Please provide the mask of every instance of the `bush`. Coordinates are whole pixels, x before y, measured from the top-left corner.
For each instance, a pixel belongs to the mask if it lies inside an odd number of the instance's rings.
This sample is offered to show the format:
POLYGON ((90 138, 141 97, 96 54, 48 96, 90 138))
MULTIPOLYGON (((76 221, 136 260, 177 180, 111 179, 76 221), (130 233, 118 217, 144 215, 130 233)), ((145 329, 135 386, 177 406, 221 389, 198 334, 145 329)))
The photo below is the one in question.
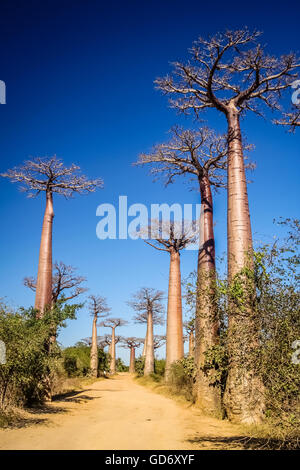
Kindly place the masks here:
MULTIPOLYGON (((90 372, 90 353, 91 347, 83 343, 79 342, 74 346, 64 349, 63 354, 63 358, 64 368, 69 378, 70 377, 81 377, 88 376, 90 372)), ((109 359, 108 355, 103 350, 99 348, 98 351, 98 374, 102 376, 104 372, 109 372, 109 359)))
POLYGON ((121 358, 117 358, 116 361, 116 371, 119 372, 128 372, 129 370, 129 366, 126 366, 122 360, 121 358))
MULTIPOLYGON (((165 370, 165 359, 155 359, 154 362, 154 373, 149 375, 156 381, 160 381, 163 376, 164 376, 165 370)), ((144 374, 145 357, 141 356, 135 360, 135 370, 137 375, 139 376, 143 376, 144 374)))
POLYGON ((144 374, 145 357, 141 356, 135 359, 135 370, 137 375, 139 376, 143 376, 144 374))
POLYGON ((175 362, 171 365, 169 378, 168 383, 173 394, 178 394, 182 395, 189 401, 194 402, 193 388, 195 380, 195 371, 194 360, 192 356, 187 356, 180 360, 175 362))
POLYGON ((165 359, 155 359, 154 366, 154 368, 155 374, 161 377, 164 376, 165 372, 165 363, 166 363, 165 359))
POLYGON ((21 310, 16 313, 10 311, 7 307, 2 305, 0 308, 0 338, 5 343, 6 349, 6 364, 0 365, 0 405, 4 408, 7 404, 22 405, 29 405, 43 401, 49 391, 49 375, 52 368, 57 360, 59 354, 56 348, 53 348, 51 356, 47 347, 51 330, 47 321, 42 319, 36 320, 34 309, 25 310, 21 310))

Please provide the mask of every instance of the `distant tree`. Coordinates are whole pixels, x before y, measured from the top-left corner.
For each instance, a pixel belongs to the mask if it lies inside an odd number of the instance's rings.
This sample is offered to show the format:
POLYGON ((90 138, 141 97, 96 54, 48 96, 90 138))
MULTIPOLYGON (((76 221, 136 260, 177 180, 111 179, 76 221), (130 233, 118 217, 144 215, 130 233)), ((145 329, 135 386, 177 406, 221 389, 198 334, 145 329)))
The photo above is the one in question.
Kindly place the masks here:
MULTIPOLYGON (((244 274, 245 282, 250 283, 245 274, 248 269, 253 270, 252 239, 241 131, 240 126, 240 115, 250 111, 262 116, 260 103, 272 110, 279 108, 279 100, 283 91, 289 87, 296 77, 295 72, 300 63, 295 54, 282 55, 278 58, 267 55, 257 40, 261 33, 255 31, 251 33, 245 28, 241 30, 220 33, 207 39, 200 37, 191 50, 191 61, 187 63, 175 62, 173 75, 157 79, 156 84, 163 92, 171 96, 171 106, 183 112, 193 112, 198 119, 200 111, 212 108, 223 114, 226 119, 228 127, 227 139, 228 151, 227 181, 228 207, 227 217, 228 235, 228 274, 230 282, 234 282, 237 276, 244 274)), ((262 397, 263 385, 255 370, 255 364, 251 364, 249 360, 241 360, 240 351, 245 348, 245 338, 251 329, 253 340, 247 346, 249 359, 252 350, 256 349, 258 340, 256 319, 253 313, 253 294, 245 297, 243 304, 248 313, 241 316, 232 304, 228 330, 230 366, 224 400, 229 418, 235 422, 254 423, 260 422, 263 416, 264 404, 262 397)), ((250 293, 251 289, 246 288, 244 292, 250 293)))
POLYGON ((194 335, 195 329, 195 321, 196 320, 192 319, 190 321, 186 321, 183 325, 186 332, 188 336, 189 344, 189 356, 193 357, 194 355, 195 339, 194 335))
MULTIPOLYGON (((62 262, 55 262, 53 266, 52 283, 52 304, 54 304, 63 296, 65 302, 74 298, 87 291, 88 289, 81 286, 82 282, 86 282, 86 278, 75 274, 76 268, 70 265, 67 265, 62 262), (69 291, 66 295, 65 291, 69 291)), ((30 289, 35 292, 37 284, 36 278, 32 277, 24 277, 24 285, 30 289)))
POLYGON ((153 342, 154 351, 155 351, 160 348, 164 343, 165 345, 166 340, 166 336, 164 335, 154 335, 153 342))
POLYGON ((110 372, 111 374, 115 374, 116 370, 116 351, 115 344, 116 346, 115 337, 115 331, 117 327, 125 326, 128 322, 124 320, 121 318, 108 318, 99 324, 102 326, 106 328, 111 328, 112 332, 111 337, 110 356, 111 356, 110 368, 110 372))
POLYGON ((140 229, 141 237, 147 235, 153 242, 145 240, 143 241, 157 250, 169 253, 170 257, 169 280, 168 298, 167 319, 166 350, 166 379, 168 379, 168 374, 172 363, 182 358, 184 354, 183 346, 182 311, 181 281, 180 258, 180 252, 195 240, 195 235, 189 226, 185 227, 179 222, 174 222, 151 220, 149 227, 140 229))
MULTIPOLYGON (((88 290, 80 285, 87 280, 85 277, 76 275, 74 266, 67 265, 62 262, 56 262, 53 267, 52 282, 52 308, 59 302, 64 303, 77 297, 88 290)), ((37 283, 36 279, 32 277, 26 277, 24 280, 24 285, 35 292, 37 283)), ((56 342, 57 333, 56 328, 54 324, 53 329, 53 333, 50 339, 50 343, 56 342)))
POLYGON ((105 297, 91 295, 89 298, 90 301, 89 306, 89 310, 91 315, 93 319, 92 333, 91 350, 91 366, 90 364, 91 374, 95 377, 97 377, 98 369, 98 356, 97 333, 97 323, 100 318, 105 318, 110 310, 110 309, 107 305, 105 297))
MULTIPOLYGON (((209 378, 203 371, 206 351, 218 342, 218 322, 216 316, 216 309, 214 292, 216 279, 215 270, 215 244, 213 222, 213 204, 212 187, 219 188, 226 188, 225 173, 227 166, 227 154, 228 146, 226 140, 223 136, 218 136, 208 128, 204 128, 197 130, 184 130, 176 126, 172 131, 172 137, 167 143, 156 145, 150 153, 141 155, 137 164, 152 164, 151 174, 162 175, 165 179, 167 185, 173 182, 177 176, 189 176, 191 182, 196 182, 201 197, 200 240, 198 255, 196 321, 196 348, 195 352, 197 369, 196 388, 197 404, 204 409, 208 409, 215 414, 220 408, 220 391, 210 386, 209 378)), ((183 345, 180 354, 172 353, 169 349, 175 350, 167 338, 167 352, 166 375, 168 377, 171 363, 183 357, 183 345)))
POLYGON ((162 324, 163 320, 162 313, 164 312, 164 308, 162 302, 164 296, 164 292, 150 288, 142 287, 137 293, 133 295, 132 301, 128 302, 128 303, 136 313, 134 320, 138 323, 147 323, 147 331, 145 340, 146 346, 144 375, 148 375, 154 372, 154 355, 153 332, 153 323, 162 324))
POLYGON ((39 312, 38 315, 41 316, 46 308, 51 308, 53 294, 52 271, 52 234, 54 213, 53 208, 53 192, 62 195, 67 199, 72 197, 76 193, 87 193, 95 191, 98 187, 102 187, 102 180, 99 179, 89 180, 83 175, 79 173, 80 167, 74 164, 69 167, 65 167, 62 161, 55 156, 48 158, 38 158, 26 161, 23 166, 16 167, 0 175, 7 178, 14 182, 21 183, 21 189, 27 192, 29 197, 34 197, 43 192, 46 194, 46 206, 43 223, 40 247, 38 272, 36 286, 35 308, 39 312))
POLYGON ((129 348, 130 350, 130 358, 129 373, 135 373, 135 350, 142 344, 144 340, 140 338, 134 337, 129 337, 127 338, 123 338, 123 347, 129 348))

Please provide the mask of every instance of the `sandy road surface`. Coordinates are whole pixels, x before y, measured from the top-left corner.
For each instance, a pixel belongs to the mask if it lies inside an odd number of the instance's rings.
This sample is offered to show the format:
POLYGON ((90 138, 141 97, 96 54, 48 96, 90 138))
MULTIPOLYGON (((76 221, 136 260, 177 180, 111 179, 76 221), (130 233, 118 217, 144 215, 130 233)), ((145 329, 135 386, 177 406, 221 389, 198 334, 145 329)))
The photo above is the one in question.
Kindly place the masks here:
POLYGON ((206 449, 241 448, 239 443, 240 435, 238 428, 227 422, 204 417, 195 408, 182 405, 139 384, 128 374, 121 374, 107 380, 100 380, 87 387, 82 391, 53 402, 47 407, 45 412, 36 412, 33 417, 40 423, 17 429, 0 430, 0 449, 115 449, 126 450, 150 449, 164 450, 185 449, 189 450, 206 449))

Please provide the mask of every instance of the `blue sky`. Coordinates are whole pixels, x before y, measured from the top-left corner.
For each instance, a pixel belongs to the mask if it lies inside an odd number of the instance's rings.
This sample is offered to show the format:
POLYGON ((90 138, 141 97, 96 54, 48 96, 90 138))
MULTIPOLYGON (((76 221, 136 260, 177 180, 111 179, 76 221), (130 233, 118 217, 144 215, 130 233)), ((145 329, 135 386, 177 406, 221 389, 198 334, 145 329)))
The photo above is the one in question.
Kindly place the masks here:
MULTIPOLYGON (((131 319, 132 313, 126 302, 140 286, 150 286, 167 291, 168 275, 168 255, 154 250, 141 241, 123 240, 99 240, 96 236, 96 207, 102 203, 117 204, 119 195, 128 195, 128 203, 199 203, 197 192, 190 192, 187 184, 180 180, 165 189, 161 183, 153 183, 145 168, 131 167, 139 153, 166 139, 168 129, 178 122, 190 126, 193 120, 177 116, 175 111, 168 108, 167 99, 154 89, 153 79, 170 71, 170 61, 187 58, 187 50, 198 36, 246 26, 264 31, 263 41, 270 52, 278 55, 299 49, 299 3, 286 1, 279 8, 273 3, 253 2, 246 9, 241 2, 217 2, 205 4, 193 0, 186 4, 176 0, 142 2, 134 1, 54 1, 48 2, 3 0, 0 7, 1 64, 0 79, 7 83, 7 105, 0 105, 0 172, 21 163, 30 156, 59 155, 67 164, 78 163, 87 175, 104 178, 105 188, 90 196, 80 196, 68 201, 55 196, 54 205, 55 212, 53 250, 55 259, 77 267, 79 273, 88 277, 89 292, 106 296, 113 315, 131 319)), ((244 135, 256 147, 251 156, 258 167, 251 177, 254 182, 248 188, 254 238, 269 240, 278 231, 271 221, 278 216, 296 217, 298 213, 299 149, 299 133, 291 134, 265 120, 249 115, 242 122, 244 135)), ((44 198, 28 199, 6 180, 0 180, 1 244, 0 294, 13 307, 33 305, 33 294, 22 285, 22 278, 36 274, 44 198)), ((69 345, 91 334, 90 318, 85 308, 59 337, 63 345, 69 345)), ((217 254, 222 254, 226 247, 226 193, 215 196, 215 229, 217 254)), ((182 256, 183 278, 196 267, 196 252, 184 252, 182 256)), ((224 133, 226 128, 224 118, 215 113, 208 113, 209 125, 224 133)), ((120 330, 120 334, 142 336, 144 327, 132 324, 120 330)), ((127 360, 128 354, 120 348, 120 354, 127 360)), ((156 333, 164 333, 160 327, 156 333)))

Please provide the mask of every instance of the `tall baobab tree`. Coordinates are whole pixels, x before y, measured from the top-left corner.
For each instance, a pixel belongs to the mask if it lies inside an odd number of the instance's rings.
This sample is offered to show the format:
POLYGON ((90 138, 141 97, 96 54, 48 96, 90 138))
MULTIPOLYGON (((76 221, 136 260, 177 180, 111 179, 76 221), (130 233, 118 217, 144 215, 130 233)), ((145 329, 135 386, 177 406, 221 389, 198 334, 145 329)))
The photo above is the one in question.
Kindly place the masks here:
POLYGON ((192 320, 184 322, 184 324, 183 325, 188 337, 189 344, 189 348, 188 353, 190 357, 194 357, 195 339, 194 335, 195 329, 195 319, 192 319, 192 320))
POLYGON ((91 295, 89 298, 90 301, 89 306, 90 313, 93 319, 92 328, 91 354, 91 360, 90 364, 91 372, 92 376, 97 377, 98 371, 98 360, 97 327, 97 323, 100 318, 105 318, 110 310, 110 309, 107 305, 105 297, 91 295))
MULTIPOLYGON (((204 371, 205 354, 207 350, 215 345, 218 340, 218 325, 215 298, 216 275, 215 270, 215 244, 213 224, 213 200, 211 187, 222 188, 226 186, 224 181, 227 162, 227 142, 223 136, 218 136, 211 130, 207 128, 202 128, 198 130, 184 130, 176 126, 172 131, 172 137, 167 143, 156 145, 150 154, 141 154, 137 164, 152 164, 151 174, 164 176, 167 185, 173 182, 176 177, 181 175, 190 177, 191 181, 196 181, 201 196, 200 241, 198 256, 197 283, 196 318, 196 337, 195 360, 197 369, 196 384, 196 393, 198 405, 207 412, 215 414, 220 412, 221 400, 220 390, 216 387, 211 386, 211 372, 204 371)), ((166 366, 167 373, 173 356, 166 366)), ((180 358, 174 357, 174 361, 180 358)))
POLYGON ((74 164, 69 167, 64 166, 63 162, 55 156, 48 158, 36 158, 25 162, 23 166, 16 167, 0 175, 7 178, 14 182, 21 183, 21 189, 27 192, 29 197, 36 197, 40 192, 44 192, 46 197, 46 206, 44 215, 39 256, 38 272, 36 286, 35 308, 38 312, 38 316, 42 315, 45 309, 51 307, 53 291, 52 278, 52 238, 54 211, 53 208, 53 194, 56 193, 62 195, 66 198, 70 198, 76 193, 85 193, 94 192, 98 187, 102 187, 102 180, 98 179, 90 180, 85 176, 80 174, 80 167, 74 164))
POLYGON ((124 320, 121 318, 107 318, 107 319, 102 322, 101 322, 100 326, 102 326, 106 328, 111 328, 112 333, 111 334, 111 341, 110 348, 109 352, 111 357, 110 366, 110 373, 115 375, 116 371, 116 347, 115 349, 116 344, 115 337, 116 339, 115 331, 117 327, 125 326, 128 322, 124 320))
POLYGON ((137 293, 133 295, 133 299, 128 303, 136 313, 134 320, 138 323, 143 323, 147 322, 147 331, 145 340, 146 344, 144 375, 148 375, 154 372, 154 359, 153 330, 153 322, 162 324, 163 322, 162 313, 164 312, 164 308, 162 304, 164 293, 161 291, 150 288, 142 287, 137 293))
POLYGON ((144 340, 140 338, 134 337, 123 338, 123 340, 124 345, 122 346, 130 349, 130 358, 129 373, 134 374, 135 372, 135 350, 142 344, 144 340))
MULTIPOLYGON (((262 115, 262 105, 272 110, 279 108, 279 101, 281 94, 296 78, 295 71, 300 66, 300 62, 294 54, 283 55, 278 58, 266 54, 264 48, 256 42, 261 33, 255 31, 251 33, 246 29, 221 33, 207 39, 200 37, 191 50, 191 61, 187 63, 175 62, 173 75, 157 79, 156 86, 170 96, 171 106, 183 112, 193 112, 197 118, 202 110, 213 108, 222 113, 227 120, 228 162, 227 173, 228 187, 227 191, 228 201, 227 221, 228 233, 228 275, 230 284, 238 276, 253 268, 251 253, 252 249, 252 239, 240 122, 240 115, 249 111, 262 115)), ((230 365, 224 401, 229 418, 235 422, 255 423, 260 422, 263 417, 264 406, 263 387, 256 371, 254 363, 249 359, 256 348, 257 340, 257 330, 253 306, 253 295, 245 295, 242 313, 231 305, 229 314, 228 347, 230 365)), ((252 290, 247 288, 244 293, 252 290)))
POLYGON ((195 236, 192 231, 186 230, 180 222, 174 222, 164 221, 161 223, 155 220, 151 220, 150 226, 145 229, 142 228, 140 232, 143 236, 146 230, 151 238, 152 242, 145 240, 143 241, 157 250, 169 253, 170 257, 168 298, 167 317, 166 348, 166 367, 165 378, 168 380, 171 364, 176 361, 182 358, 184 354, 183 341, 182 310, 181 280, 180 257, 180 252, 188 245, 194 241, 195 236))

